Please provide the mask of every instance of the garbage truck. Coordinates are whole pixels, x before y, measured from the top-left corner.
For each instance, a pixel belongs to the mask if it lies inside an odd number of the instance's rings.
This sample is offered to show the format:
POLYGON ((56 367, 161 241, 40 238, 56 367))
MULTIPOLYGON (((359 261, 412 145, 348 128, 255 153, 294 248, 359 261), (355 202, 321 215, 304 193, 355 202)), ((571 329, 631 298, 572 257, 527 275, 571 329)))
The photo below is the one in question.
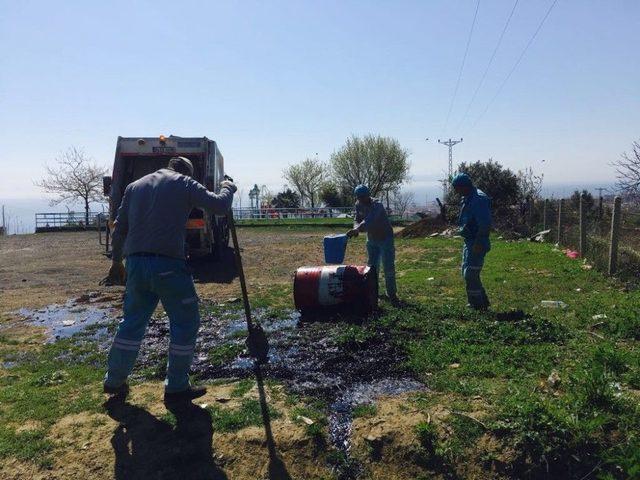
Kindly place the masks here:
MULTIPOLYGON (((109 198, 109 215, 106 230, 106 248, 109 252, 109 236, 127 185, 144 176, 167 166, 169 159, 175 156, 182 156, 188 158, 194 166, 194 178, 209 190, 217 193, 224 178, 224 160, 215 141, 210 140, 206 137, 183 137, 161 135, 157 137, 118 137, 115 154, 112 175, 103 177, 103 194, 109 198)), ((211 255, 215 258, 219 257, 220 252, 229 245, 229 231, 226 216, 209 215, 204 209, 194 208, 190 213, 186 226, 185 257, 193 257, 211 255)))

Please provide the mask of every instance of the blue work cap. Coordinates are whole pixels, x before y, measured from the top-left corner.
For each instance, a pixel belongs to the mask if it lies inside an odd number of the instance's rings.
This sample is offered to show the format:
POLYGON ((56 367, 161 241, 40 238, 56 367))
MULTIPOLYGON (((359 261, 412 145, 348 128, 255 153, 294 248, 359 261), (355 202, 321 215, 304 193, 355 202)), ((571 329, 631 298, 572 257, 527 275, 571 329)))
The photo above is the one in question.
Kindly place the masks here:
POLYGON ((464 173, 459 173, 454 176, 454 177, 451 182, 452 186, 455 187, 459 187, 457 186, 464 187, 473 187, 473 183, 471 179, 468 174, 464 173))
POLYGON ((361 198, 368 197, 371 195, 369 187, 365 185, 361 184, 361 185, 356 186, 354 190, 354 194, 357 198, 361 198))

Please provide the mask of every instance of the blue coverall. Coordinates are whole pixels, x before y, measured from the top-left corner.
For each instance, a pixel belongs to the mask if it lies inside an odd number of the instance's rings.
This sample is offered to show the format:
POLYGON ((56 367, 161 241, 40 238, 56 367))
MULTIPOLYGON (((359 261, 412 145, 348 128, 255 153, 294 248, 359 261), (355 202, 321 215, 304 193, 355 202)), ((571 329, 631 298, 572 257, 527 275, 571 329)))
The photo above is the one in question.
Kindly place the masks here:
POLYGON ((368 266, 375 268, 376 272, 380 272, 380 264, 382 263, 384 270, 385 285, 387 294, 390 298, 395 298, 397 294, 395 263, 395 248, 393 230, 388 218, 387 213, 382 203, 372 198, 371 204, 366 205, 359 202, 356 205, 356 227, 359 231, 363 231, 367 232, 367 240, 368 266))
POLYGON ((462 274, 465 281, 469 306, 473 308, 487 308, 490 304, 480 278, 480 274, 483 267, 485 255, 491 249, 489 235, 491 224, 491 200, 485 193, 471 185, 470 194, 463 198, 461 210, 458 221, 460 228, 459 234, 463 237, 464 241, 462 260, 462 274), (481 246, 481 252, 474 252, 474 245, 481 246))

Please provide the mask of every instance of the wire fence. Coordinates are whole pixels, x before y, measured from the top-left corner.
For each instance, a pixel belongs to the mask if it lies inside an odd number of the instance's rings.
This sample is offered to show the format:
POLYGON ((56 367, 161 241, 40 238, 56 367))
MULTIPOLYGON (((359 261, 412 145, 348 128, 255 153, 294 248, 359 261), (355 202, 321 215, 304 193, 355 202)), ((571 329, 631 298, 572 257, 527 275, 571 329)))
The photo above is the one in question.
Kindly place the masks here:
POLYGON ((233 211, 234 218, 240 220, 244 219, 265 220, 290 219, 330 218, 345 218, 353 214, 353 207, 326 207, 304 208, 280 208, 262 207, 258 208, 246 207, 239 208, 234 206, 233 211))
POLYGON ((577 197, 569 199, 555 200, 547 200, 536 202, 528 209, 526 222, 532 235, 535 231, 550 230, 547 237, 566 249, 576 252, 580 256, 585 258, 598 269, 616 275, 625 280, 640 281, 640 206, 621 203, 617 213, 614 198, 598 199, 591 201, 590 197, 583 197, 581 202, 577 197))
POLYGON ((106 214, 99 212, 89 212, 87 216, 84 212, 66 212, 64 213, 55 212, 51 213, 35 213, 35 229, 36 233, 60 231, 100 230, 105 228, 105 224, 106 214))

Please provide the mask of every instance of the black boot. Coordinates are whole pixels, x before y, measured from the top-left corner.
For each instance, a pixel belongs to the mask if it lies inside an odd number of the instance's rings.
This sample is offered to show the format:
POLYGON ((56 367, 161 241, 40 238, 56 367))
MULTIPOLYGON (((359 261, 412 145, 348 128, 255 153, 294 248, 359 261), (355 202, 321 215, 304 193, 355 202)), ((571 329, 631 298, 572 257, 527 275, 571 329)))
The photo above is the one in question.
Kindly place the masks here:
POLYGON ((207 390, 205 386, 190 386, 185 390, 177 392, 164 392, 164 403, 171 403, 186 402, 200 397, 206 394, 207 390))

